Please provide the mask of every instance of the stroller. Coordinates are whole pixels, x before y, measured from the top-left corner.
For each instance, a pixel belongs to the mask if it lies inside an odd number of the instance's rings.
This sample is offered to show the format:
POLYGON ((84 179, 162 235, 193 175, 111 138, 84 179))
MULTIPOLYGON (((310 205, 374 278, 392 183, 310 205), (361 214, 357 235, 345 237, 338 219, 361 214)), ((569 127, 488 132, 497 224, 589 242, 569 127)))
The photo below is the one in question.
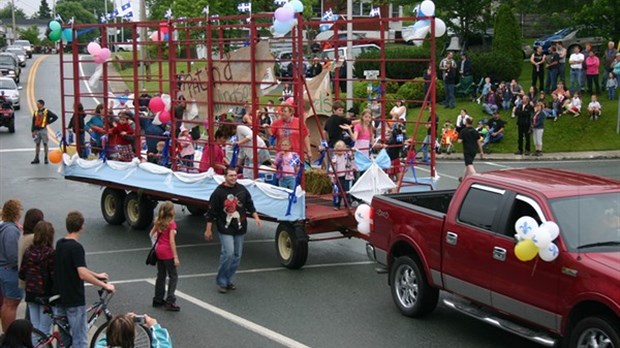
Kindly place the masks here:
POLYGON ((446 121, 442 129, 441 143, 439 149, 438 147, 437 153, 444 151, 448 154, 451 154, 454 150, 454 144, 458 139, 458 133, 450 121, 446 121))

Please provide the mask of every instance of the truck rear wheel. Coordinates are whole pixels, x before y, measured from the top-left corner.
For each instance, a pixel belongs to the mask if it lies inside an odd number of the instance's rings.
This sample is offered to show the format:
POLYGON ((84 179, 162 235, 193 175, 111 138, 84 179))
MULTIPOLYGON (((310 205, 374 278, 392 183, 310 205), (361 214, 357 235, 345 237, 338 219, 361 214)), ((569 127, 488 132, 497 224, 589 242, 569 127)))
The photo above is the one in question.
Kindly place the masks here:
POLYGON ((101 206, 102 214, 105 220, 109 224, 114 225, 118 225, 122 224, 125 220, 125 216, 123 208, 125 196, 126 194, 123 190, 119 190, 110 188, 105 188, 102 194, 101 199, 101 206))
POLYGON ((275 242, 277 254, 281 264, 285 267, 291 269, 298 269, 306 264, 308 252, 308 242, 303 229, 303 225, 296 225, 286 222, 282 222, 277 226, 275 242))
POLYGON ((148 198, 135 192, 128 193, 124 200, 124 214, 127 221, 131 228, 141 230, 147 228, 153 220, 153 213, 154 203, 148 198))
POLYGON ((420 317, 431 313, 435 308, 438 302, 439 290, 430 286, 419 264, 408 256, 402 256, 396 259, 391 269, 390 280, 391 291, 394 302, 403 315, 411 317, 420 317))
POLYGON ((602 316, 595 316, 593 317, 587 317, 579 321, 572 331, 570 335, 568 347, 572 348, 585 347, 620 347, 620 333, 618 328, 620 327, 618 321, 608 317, 602 316))

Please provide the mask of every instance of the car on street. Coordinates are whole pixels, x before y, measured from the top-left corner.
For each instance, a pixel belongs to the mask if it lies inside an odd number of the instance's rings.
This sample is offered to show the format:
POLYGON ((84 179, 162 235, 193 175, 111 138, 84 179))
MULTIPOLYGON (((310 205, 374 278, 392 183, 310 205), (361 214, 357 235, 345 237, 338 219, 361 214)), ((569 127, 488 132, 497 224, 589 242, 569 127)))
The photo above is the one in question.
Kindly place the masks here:
POLYGON ((20 46, 23 48, 26 53, 28 57, 28 58, 32 58, 33 50, 34 52, 34 47, 30 42, 29 40, 16 40, 13 45, 20 46))
POLYGON ((19 88, 11 78, 0 78, 0 127, 7 127, 10 133, 15 133, 15 115, 14 110, 19 108, 20 103, 19 88))
POLYGON ((578 27, 576 28, 564 28, 550 35, 544 36, 534 41, 534 47, 541 46, 544 53, 548 53, 549 49, 554 42, 561 41, 564 47, 568 49, 568 52, 572 52, 575 47, 579 47, 582 51, 586 43, 590 43, 594 48, 598 48, 604 45, 608 41, 604 38, 596 35, 590 27, 578 27))
POLYGON ((20 82, 21 69, 17 58, 14 53, 2 52, 4 53, 0 53, 0 76, 5 77, 13 79, 16 84, 20 82))
POLYGON ((4 94, 5 99, 10 102, 14 109, 19 110, 20 108, 20 92, 19 92, 22 88, 21 86, 17 86, 13 79, 4 77, 0 77, 0 95, 4 94))
POLYGON ((10 46, 5 49, 5 52, 13 53, 17 56, 20 67, 25 67, 26 65, 27 54, 23 49, 21 46, 10 46))

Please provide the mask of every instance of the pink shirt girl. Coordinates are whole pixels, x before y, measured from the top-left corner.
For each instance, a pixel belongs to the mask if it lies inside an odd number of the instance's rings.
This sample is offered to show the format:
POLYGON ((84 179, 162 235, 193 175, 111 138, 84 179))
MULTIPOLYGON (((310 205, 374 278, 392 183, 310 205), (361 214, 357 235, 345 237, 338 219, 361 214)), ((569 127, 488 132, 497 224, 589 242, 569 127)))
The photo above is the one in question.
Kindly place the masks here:
POLYGON ((175 221, 171 221, 167 228, 163 231, 157 231, 157 237, 154 238, 159 238, 155 250, 156 255, 159 260, 169 260, 174 259, 174 255, 170 243, 170 234, 173 230, 175 234, 177 226, 175 221))

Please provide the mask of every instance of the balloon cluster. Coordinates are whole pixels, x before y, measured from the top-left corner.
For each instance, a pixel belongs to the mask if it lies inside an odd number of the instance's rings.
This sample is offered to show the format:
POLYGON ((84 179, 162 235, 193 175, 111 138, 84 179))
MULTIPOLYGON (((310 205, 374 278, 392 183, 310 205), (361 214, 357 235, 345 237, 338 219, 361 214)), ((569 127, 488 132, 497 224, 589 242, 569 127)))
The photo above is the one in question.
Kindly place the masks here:
MULTIPOLYGON (((414 40, 415 45, 421 45, 421 41, 430 31, 430 20, 418 20, 413 26, 413 36, 405 39, 407 41, 414 40)), ((431 17, 435 15, 435 4, 430 0, 424 0, 421 4, 416 7, 417 15, 419 17, 431 17)), ((444 21, 439 18, 435 18, 434 25, 435 23, 435 36, 439 37, 443 36, 446 32, 446 25, 444 21)))
POLYGON ((53 20, 49 22, 48 26, 49 30, 48 35, 49 40, 53 42, 59 41, 63 33, 62 26, 60 22, 56 20, 53 20))
POLYGON ((559 226, 554 222, 548 221, 543 223, 539 226, 534 218, 527 216, 523 216, 516 221, 515 226, 516 233, 515 237, 518 241, 514 249, 516 257, 521 261, 529 261, 533 259, 538 255, 543 261, 550 262, 556 259, 559 254, 559 248, 552 242, 559 236, 559 226))
POLYGON ((303 12, 304 7, 302 2, 299 0, 291 0, 279 8, 275 10, 274 15, 274 20, 273 24, 270 28, 270 31, 274 34, 285 35, 297 24, 297 20, 295 18, 295 13, 299 13, 303 12))
POLYGON ((90 42, 87 46, 87 52, 93 56, 94 60, 97 64, 101 64, 111 58, 111 51, 107 48, 102 48, 98 43, 94 42, 90 42))
POLYGON ((156 42, 163 41, 168 41, 169 39, 169 32, 168 23, 166 22, 160 22, 158 30, 154 31, 151 35, 150 37, 152 41, 156 42))
POLYGON ((171 118, 170 107, 171 109, 171 100, 170 95, 166 94, 162 94, 161 96, 154 97, 150 99, 148 108, 156 115, 153 124, 164 124, 170 122, 171 118))
POLYGON ((366 234, 370 234, 370 223, 371 207, 367 204, 360 204, 357 208, 355 212, 355 218, 358 223, 357 228, 360 233, 366 234))

